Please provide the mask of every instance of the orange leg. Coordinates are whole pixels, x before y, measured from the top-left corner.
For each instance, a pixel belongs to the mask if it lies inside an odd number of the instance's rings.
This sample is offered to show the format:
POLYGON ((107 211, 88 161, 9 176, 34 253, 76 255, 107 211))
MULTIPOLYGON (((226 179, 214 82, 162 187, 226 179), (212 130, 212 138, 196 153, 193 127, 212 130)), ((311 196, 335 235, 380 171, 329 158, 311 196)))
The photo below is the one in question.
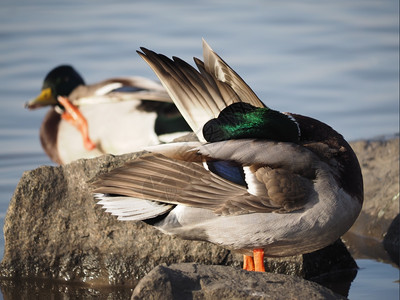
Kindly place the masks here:
POLYGON ((88 129, 88 125, 86 120, 77 107, 72 104, 66 97, 58 96, 58 100, 60 104, 64 106, 65 110, 66 111, 62 114, 62 118, 78 128, 81 133, 83 139, 84 147, 88 150, 92 150, 97 147, 91 140, 89 136, 88 129))
POLYGON ((254 261, 252 256, 243 255, 243 269, 249 271, 253 271, 255 270, 254 261))
POLYGON ((265 272, 264 259, 264 250, 262 249, 254 249, 253 251, 254 259, 255 271, 260 272, 265 272))

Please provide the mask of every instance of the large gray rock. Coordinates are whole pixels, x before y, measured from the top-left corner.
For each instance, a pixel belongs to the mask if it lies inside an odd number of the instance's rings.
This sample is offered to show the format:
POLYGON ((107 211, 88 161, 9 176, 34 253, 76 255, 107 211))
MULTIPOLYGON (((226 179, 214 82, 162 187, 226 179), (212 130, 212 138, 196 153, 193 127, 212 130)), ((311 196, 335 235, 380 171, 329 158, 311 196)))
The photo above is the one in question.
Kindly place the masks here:
POLYGON ((160 263, 188 262, 195 261, 206 264, 216 264, 239 265, 239 261, 235 260, 228 250, 203 242, 188 242, 162 234, 152 227, 141 222, 121 222, 100 208, 89 192, 88 181, 100 174, 123 164, 126 160, 135 158, 140 154, 133 154, 116 158, 110 155, 91 160, 81 160, 65 166, 53 167, 43 167, 24 173, 11 200, 5 221, 4 231, 5 239, 5 252, 1 265, 0 274, 5 277, 37 277, 86 282, 93 284, 124 284, 135 285, 139 279, 160 263))
POLYGON ((223 266, 207 266, 195 264, 178 264, 167 267, 163 265, 157 267, 141 280, 135 289, 132 296, 131 300, 148 299, 163 299, 167 300, 202 299, 206 300, 223 299, 240 299, 244 300, 267 299, 345 299, 344 297, 334 293, 330 290, 312 282, 304 280, 298 277, 279 274, 252 272, 245 271, 223 266))
POLYGON ((343 238, 350 251, 354 257, 372 259, 382 261, 389 263, 396 263, 397 259, 393 259, 392 250, 388 255, 387 250, 396 249, 396 244, 392 244, 392 240, 396 235, 385 236, 389 228, 399 211, 399 137, 394 138, 368 141, 359 141, 351 143, 360 163, 364 181, 364 201, 363 208, 359 217, 353 226, 343 238), (385 237, 385 249, 383 243, 385 237))
POLYGON ((364 202, 362 212, 350 231, 355 234, 373 238, 382 241, 390 225, 399 212, 399 137, 387 140, 361 141, 350 143, 357 156, 361 167, 364 183, 364 202))
MULTIPOLYGON (((59 279, 66 281, 77 281, 93 284, 123 284, 132 286, 153 268, 161 263, 194 262, 205 264, 220 264, 240 267, 242 256, 209 243, 192 241, 185 241, 162 234, 152 227, 141 222, 121 222, 101 209, 91 195, 88 182, 99 175, 121 165, 126 161, 137 158, 141 153, 116 157, 109 155, 90 160, 80 160, 64 166, 52 167, 46 166, 24 173, 11 200, 4 225, 5 243, 5 252, 0 268, 0 274, 4 277, 33 277, 59 279)), ((269 271, 297 275, 310 278, 318 275, 320 270, 328 271, 333 265, 337 265, 338 249, 345 249, 344 245, 335 245, 332 251, 322 255, 318 251, 314 256, 297 256, 286 259, 269 259, 266 266, 269 271), (311 265, 308 261, 316 261, 315 256, 324 257, 318 265, 311 265)), ((339 258, 346 256, 345 265, 354 268, 355 264, 348 252, 339 258)))
MULTIPOLYGON (((240 266, 242 260, 241 256, 211 244, 202 242, 184 241, 164 235, 145 223, 120 222, 114 217, 106 213, 98 206, 90 193, 88 182, 99 175, 121 165, 128 160, 137 158, 142 153, 135 153, 116 157, 109 155, 90 160, 80 160, 64 166, 54 167, 45 166, 24 173, 11 200, 4 225, 5 243, 5 252, 0 267, 0 275, 4 278, 46 278, 87 283, 92 287, 110 284, 134 287, 140 279, 160 263, 194 262, 204 264, 240 266)), ((360 142, 353 144, 361 163, 366 184, 365 211, 360 219, 370 228, 380 227, 380 237, 391 222, 393 210, 398 211, 398 201, 393 200, 398 193, 398 139, 381 142, 360 142), (382 163, 375 163, 374 153, 379 154, 377 159, 382 163), (385 191, 380 191, 379 186, 384 186, 385 191), (387 227, 380 225, 387 220, 387 227), (380 165, 386 170, 379 170, 380 165)), ((296 275, 319 281, 320 276, 344 268, 349 269, 351 274, 355 267, 355 263, 341 244, 311 254, 281 259, 267 259, 267 271, 296 275), (340 256, 336 253, 345 250, 340 256)), ((364 226, 354 226, 357 232, 368 234, 379 230, 362 230, 364 226)), ((14 285, 8 281, 1 280, 0 283, 2 290, 14 285)))

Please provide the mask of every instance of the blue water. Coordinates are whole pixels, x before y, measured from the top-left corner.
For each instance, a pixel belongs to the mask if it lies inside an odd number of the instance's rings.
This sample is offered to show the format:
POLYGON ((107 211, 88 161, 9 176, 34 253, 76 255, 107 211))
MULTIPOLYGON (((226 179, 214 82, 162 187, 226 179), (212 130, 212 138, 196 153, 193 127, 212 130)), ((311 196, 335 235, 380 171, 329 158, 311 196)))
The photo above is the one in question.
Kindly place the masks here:
POLYGON ((383 299, 387 300, 392 299, 399 299, 399 290, 398 286, 399 274, 399 270, 395 268, 391 268, 387 265, 383 265, 382 263, 369 259, 358 259, 357 262, 359 269, 356 279, 352 283, 348 299, 383 299))
MULTIPOLYGON (((0 8, 0 221, 2 226, 9 200, 23 171, 51 162, 42 152, 38 137, 38 129, 46 110, 26 111, 22 105, 39 92, 45 74, 56 65, 66 63, 73 64, 89 83, 113 76, 138 75, 155 78, 154 74, 135 52, 141 45, 170 56, 175 55, 187 60, 202 56, 201 43, 202 37, 240 74, 266 104, 275 109, 308 115, 328 123, 350 140, 375 137, 399 132, 399 1, 362 0, 348 1, 240 1, 161 1, 123 1, 87 0, 57 1, 1 0, 0 8)), ((375 299, 382 295, 391 295, 390 299, 398 299, 398 270, 388 264, 376 262, 372 259, 357 261, 362 267, 350 289, 350 299, 375 299)), ((1 234, 0 247, 4 248, 4 240, 1 234)))

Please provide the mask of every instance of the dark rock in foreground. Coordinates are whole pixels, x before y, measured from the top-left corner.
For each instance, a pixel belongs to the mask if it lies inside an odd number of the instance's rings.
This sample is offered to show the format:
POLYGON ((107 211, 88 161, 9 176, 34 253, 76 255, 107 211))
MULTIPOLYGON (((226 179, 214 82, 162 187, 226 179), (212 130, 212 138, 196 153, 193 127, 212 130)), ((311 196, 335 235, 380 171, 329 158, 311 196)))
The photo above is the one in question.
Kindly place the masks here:
POLYGON ((395 262, 399 267, 400 263, 400 214, 398 214, 396 218, 395 218, 390 226, 386 235, 384 239, 384 247, 387 252, 394 263, 395 262))
POLYGON ((245 300, 262 299, 345 299, 345 298, 332 292, 332 291, 317 284, 297 277, 278 274, 251 272, 235 269, 231 267, 219 266, 208 266, 187 263, 172 265, 168 267, 163 265, 157 267, 150 272, 147 276, 143 278, 135 289, 132 296, 131 300, 148 299, 207 299, 211 300, 218 299, 241 299, 245 300))

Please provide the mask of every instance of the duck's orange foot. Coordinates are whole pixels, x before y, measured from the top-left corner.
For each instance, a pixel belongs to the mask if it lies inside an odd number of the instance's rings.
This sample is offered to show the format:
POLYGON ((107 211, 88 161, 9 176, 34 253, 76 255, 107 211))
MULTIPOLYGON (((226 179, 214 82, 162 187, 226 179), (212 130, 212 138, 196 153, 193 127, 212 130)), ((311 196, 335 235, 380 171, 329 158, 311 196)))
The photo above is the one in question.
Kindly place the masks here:
POLYGON ((262 249, 254 249, 253 252, 254 261, 255 269, 256 272, 265 272, 264 257, 264 250, 262 249))
POLYGON ((243 265, 243 269, 249 271, 265 272, 264 259, 264 250, 262 249, 254 249, 253 252, 253 257, 245 255, 244 254, 243 265))
POLYGON ((88 125, 86 120, 77 107, 70 102, 68 98, 60 96, 58 96, 58 100, 61 105, 65 108, 65 112, 62 114, 62 118, 78 128, 81 133, 83 140, 84 147, 88 150, 92 150, 96 148, 96 144, 91 141, 88 130, 88 125))
POLYGON ((253 271, 255 270, 254 261, 252 256, 243 255, 243 269, 249 271, 253 271))

